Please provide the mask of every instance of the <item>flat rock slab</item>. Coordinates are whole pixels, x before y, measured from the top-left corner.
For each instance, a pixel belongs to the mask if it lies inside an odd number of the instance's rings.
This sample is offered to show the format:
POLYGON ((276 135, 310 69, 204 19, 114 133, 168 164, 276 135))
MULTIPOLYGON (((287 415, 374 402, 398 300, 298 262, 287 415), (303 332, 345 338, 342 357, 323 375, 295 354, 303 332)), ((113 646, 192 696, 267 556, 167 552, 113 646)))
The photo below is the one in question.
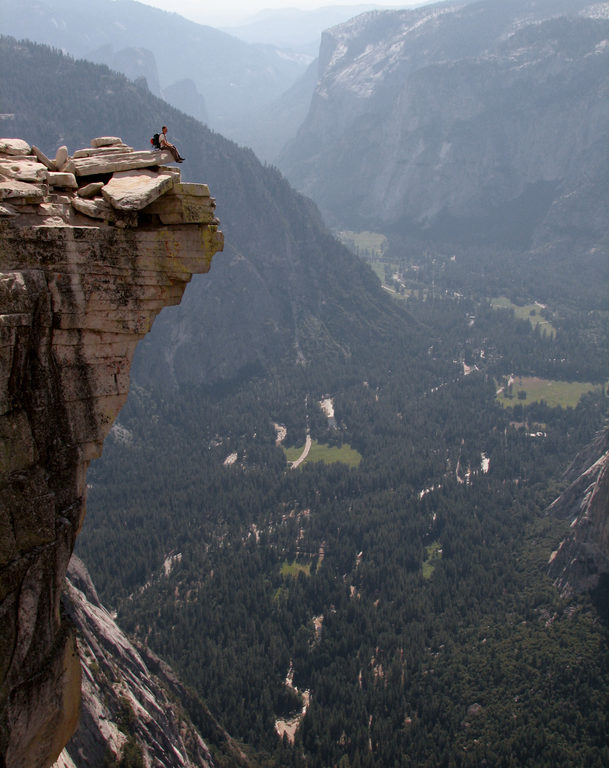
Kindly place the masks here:
POLYGON ((0 200, 7 199, 24 199, 33 202, 42 202, 44 195, 42 188, 28 183, 15 180, 0 181, 0 200))
POLYGON ((72 206, 78 211, 91 218, 109 221, 114 220, 114 214, 110 205, 100 197, 93 199, 85 199, 76 197, 71 200, 72 206))
POLYGON ((190 195, 198 197, 210 197, 210 191, 207 184, 195 183, 181 183, 177 184, 174 184, 173 193, 179 195, 190 195))
POLYGON ((31 148, 29 144, 22 139, 12 138, 0 138, 0 153, 11 155, 27 155, 31 153, 31 148))
POLYGON ((31 149, 33 154, 37 159, 41 163, 49 170, 56 171, 57 169, 54 161, 50 159, 36 146, 32 145, 31 149))
POLYGON ((145 213, 157 214, 163 224, 214 224, 218 222, 215 216, 215 200, 210 197, 187 194, 174 194, 175 187, 200 186, 176 184, 173 190, 154 202, 145 209, 145 213))
POLYGON ((86 198, 94 197, 96 195, 101 192, 102 187, 104 186, 104 182, 93 182, 78 189, 77 193, 79 197, 86 198))
POLYGON ((13 159, 9 158, 0 158, 0 172, 6 176, 21 181, 39 183, 45 181, 47 177, 48 169, 33 156, 30 159, 18 158, 13 159))
POLYGON ((174 161, 169 151, 144 151, 110 153, 89 157, 73 159, 76 176, 83 176, 118 172, 158 166, 162 163, 174 161))
POLYGON ((57 187, 61 187, 74 189, 78 188, 78 184, 73 173, 65 172, 54 172, 48 171, 48 181, 50 186, 57 187))
POLYGON ((127 145, 121 144, 119 145, 94 148, 86 148, 75 151, 73 155, 73 159, 77 159, 85 157, 89 157, 99 155, 104 155, 110 153, 133 151, 133 147, 127 145))
POLYGON ((107 136, 105 137, 99 137, 92 139, 90 143, 91 147, 102 147, 118 145, 124 143, 120 137, 111 137, 107 136))
POLYGON ((111 180, 102 189, 102 196, 114 209, 130 211, 140 211, 173 187, 174 177, 170 174, 159 174, 144 170, 115 173, 111 180))

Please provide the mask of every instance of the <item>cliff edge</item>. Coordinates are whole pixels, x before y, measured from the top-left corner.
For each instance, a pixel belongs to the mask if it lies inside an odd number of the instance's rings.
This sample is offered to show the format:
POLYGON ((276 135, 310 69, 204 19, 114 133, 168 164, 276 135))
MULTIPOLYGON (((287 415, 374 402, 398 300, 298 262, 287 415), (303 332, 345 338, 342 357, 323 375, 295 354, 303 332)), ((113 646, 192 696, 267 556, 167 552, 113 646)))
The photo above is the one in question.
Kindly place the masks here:
POLYGON ((0 758, 13 768, 51 765, 77 725, 80 699, 80 670, 73 629, 61 614, 60 599, 68 563, 85 514, 86 472, 89 462, 100 455, 104 440, 128 394, 130 367, 136 344, 148 331, 162 307, 179 303, 191 274, 208 272, 213 254, 224 247, 208 186, 182 183, 178 169, 163 165, 173 160, 167 152, 133 150, 116 137, 102 137, 70 156, 63 146, 53 160, 21 139, 0 139, 0 627, 0 758))

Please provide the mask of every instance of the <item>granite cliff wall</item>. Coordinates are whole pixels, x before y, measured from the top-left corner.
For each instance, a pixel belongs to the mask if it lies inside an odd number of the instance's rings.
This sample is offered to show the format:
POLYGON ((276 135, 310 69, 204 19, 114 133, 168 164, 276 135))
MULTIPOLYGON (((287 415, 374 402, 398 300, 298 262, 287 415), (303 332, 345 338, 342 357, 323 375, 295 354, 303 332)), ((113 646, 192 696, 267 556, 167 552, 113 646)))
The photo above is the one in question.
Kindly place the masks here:
POLYGON ((0 628, 0 760, 13 768, 45 767, 53 762, 77 725, 80 697, 80 670, 73 629, 61 615, 60 598, 68 563, 85 513, 86 473, 89 462, 101 454, 103 442, 128 394, 130 365, 137 342, 148 332, 156 315, 165 306, 178 303, 192 274, 208 272, 213 254, 222 249, 223 241, 207 186, 202 184, 182 184, 178 169, 162 165, 173 160, 168 152, 137 152, 114 137, 104 137, 70 157, 65 147, 51 160, 22 140, 0 140, 0 628))
POLYGON ((609 428, 605 428, 587 448, 578 455, 565 475, 570 484, 548 509, 550 513, 559 517, 571 519, 570 532, 550 558, 548 571, 563 594, 570 594, 595 590, 602 579, 609 575, 609 428))

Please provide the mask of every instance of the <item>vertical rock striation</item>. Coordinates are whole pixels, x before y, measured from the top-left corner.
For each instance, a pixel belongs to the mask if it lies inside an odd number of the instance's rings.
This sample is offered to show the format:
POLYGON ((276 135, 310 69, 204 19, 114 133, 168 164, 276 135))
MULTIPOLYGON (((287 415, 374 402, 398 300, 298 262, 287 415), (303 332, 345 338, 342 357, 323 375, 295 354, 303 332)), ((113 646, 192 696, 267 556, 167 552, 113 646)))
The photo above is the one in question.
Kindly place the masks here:
POLYGON ((570 532, 550 558, 548 571, 563 594, 570 594, 595 590, 602 579, 609 577, 609 428, 607 428, 575 459, 565 476, 570 483, 563 493, 549 506, 549 511, 556 516, 572 519, 570 532))
MULTIPOLYGON (((82 667, 82 707, 79 727, 53 768, 72 766, 91 768, 104 765, 104 760, 111 754, 118 761, 131 734, 135 735, 145 763, 149 768, 211 768, 214 763, 208 748, 176 699, 183 702, 190 696, 165 664, 149 650, 131 641, 125 636, 101 603, 84 564, 74 554, 69 565, 63 604, 78 631, 78 646, 82 667)), ((224 747, 231 748, 230 736, 224 736, 224 747)))
POLYGON ((116 137, 102 137, 70 158, 63 147, 52 161, 22 140, 0 139, 0 753, 11 768, 51 765, 76 726, 79 707, 80 671, 73 630, 60 614, 60 598, 67 566, 85 513, 86 473, 89 462, 101 454, 103 442, 128 394, 130 366, 136 344, 148 331, 161 308, 178 303, 192 274, 208 272, 213 254, 222 249, 223 241, 214 212, 215 204, 205 184, 181 184, 179 170, 161 164, 172 160, 165 152, 135 152, 116 137))

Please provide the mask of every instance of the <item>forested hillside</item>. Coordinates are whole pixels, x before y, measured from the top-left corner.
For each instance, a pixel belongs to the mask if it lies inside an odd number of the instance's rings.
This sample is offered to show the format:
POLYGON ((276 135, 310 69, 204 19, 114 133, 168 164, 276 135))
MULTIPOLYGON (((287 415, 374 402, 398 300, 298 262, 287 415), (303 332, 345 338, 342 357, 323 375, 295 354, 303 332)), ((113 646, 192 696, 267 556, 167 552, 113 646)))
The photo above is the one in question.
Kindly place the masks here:
POLYGON ((153 93, 160 95, 199 118, 201 98, 205 102, 210 125, 233 138, 246 142, 251 116, 285 91, 306 68, 308 60, 269 45, 252 45, 204 24, 197 24, 180 16, 168 5, 164 10, 130 0, 22 0, 18 3, 7 0, 0 0, 0 16, 2 20, 2 33, 20 39, 24 38, 55 47, 73 56, 108 65, 132 78, 143 78, 153 93), (188 81, 195 101, 185 102, 175 90, 188 81))
POLYGON ((260 766, 510 766, 605 765, 609 760, 609 658, 606 629, 588 595, 564 601, 546 575, 547 560, 570 524, 545 512, 563 486, 562 473, 578 450, 592 439, 607 417, 606 313, 579 303, 541 306, 523 272, 527 295, 505 295, 501 270, 451 286, 452 254, 399 268, 384 253, 366 253, 385 283, 329 235, 314 204, 295 193, 277 171, 105 69, 73 61, 47 49, 3 39, 2 66, 11 84, 5 110, 15 113, 12 131, 52 152, 61 139, 74 147, 105 131, 141 147, 154 127, 166 122, 187 160, 181 167, 189 179, 210 182, 226 239, 226 254, 215 261, 204 286, 193 281, 180 308, 162 314, 139 354, 130 398, 89 477, 88 516, 78 545, 104 601, 117 610, 119 623, 167 659, 260 766))
POLYGON ((235 377, 240 370, 261 368, 285 358, 306 360, 312 348, 323 349, 333 356, 350 354, 349 344, 369 344, 383 328, 405 314, 400 307, 389 307, 371 270, 331 237, 314 205, 294 191, 274 168, 262 166, 251 151, 242 149, 102 66, 72 60, 43 46, 19 44, 4 37, 0 53, 6 80, 3 88, 4 110, 14 116, 4 121, 4 131, 26 138, 53 156, 58 145, 66 142, 72 149, 87 145, 92 136, 121 134, 125 142, 137 148, 150 147, 149 138, 163 123, 170 126, 170 135, 188 161, 181 166, 183 180, 208 182, 218 203, 217 213, 225 233, 225 252, 215 260, 211 279, 193 280, 182 305, 162 314, 150 335, 149 353, 136 363, 136 375, 147 381, 153 369, 156 380, 211 383, 235 377))

